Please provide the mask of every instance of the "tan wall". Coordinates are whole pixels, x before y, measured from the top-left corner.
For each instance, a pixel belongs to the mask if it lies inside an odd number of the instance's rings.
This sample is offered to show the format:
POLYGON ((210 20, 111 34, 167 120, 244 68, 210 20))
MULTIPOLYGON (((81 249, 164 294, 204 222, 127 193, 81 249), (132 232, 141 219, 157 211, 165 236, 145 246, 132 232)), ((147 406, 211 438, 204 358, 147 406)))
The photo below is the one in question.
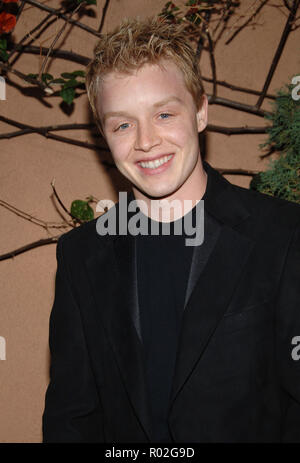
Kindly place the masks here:
MULTIPOLYGON (((54 295, 54 279, 56 266, 55 244, 36 249, 0 263, 0 292, 1 296, 0 335, 6 339, 6 360, 0 360, 0 442, 41 442, 41 420, 48 377, 49 354, 48 349, 48 321, 54 295)), ((32 134, 7 140, 0 140, 1 164, 0 198, 28 213, 47 221, 59 221, 60 217, 51 200, 51 180, 55 177, 57 190, 67 207, 76 198, 82 199, 91 194, 98 198, 110 198, 117 201, 117 191, 123 189, 125 184, 115 170, 107 172, 101 164, 100 156, 94 151, 47 139, 37 134, 32 134)), ((256 20, 256 26, 246 28, 228 47, 220 43, 216 49, 217 72, 218 79, 254 89, 261 90, 286 20, 286 14, 272 6, 266 6, 256 20)), ((60 109, 60 98, 46 98, 42 100, 31 97, 27 90, 29 86, 13 74, 9 74, 6 101, 0 101, 0 113, 9 118, 32 125, 41 126, 54 124, 88 122, 90 117, 86 94, 76 99, 74 112, 68 117, 60 109)), ((225 168, 264 169, 268 160, 261 160, 258 145, 266 139, 264 135, 231 136, 209 133, 207 137, 207 159, 214 167, 225 168)), ((1 207, 0 254, 4 253, 38 239, 49 236, 46 231, 1 207)), ((119 23, 125 11, 129 17, 138 15, 142 17, 159 12, 165 0, 112 0, 108 10, 104 31, 119 23)), ((290 35, 269 91, 273 92, 300 72, 299 51, 300 34, 298 29, 290 35)), ((209 122, 216 125, 239 126, 247 124, 256 126, 265 124, 264 119, 218 106, 210 106, 209 122)), ((68 34, 63 36, 56 45, 90 57, 97 38, 78 28, 67 26, 68 34)), ((47 14, 27 5, 14 31, 14 35, 17 41, 47 14)), ((39 72, 39 56, 24 54, 14 66, 25 73, 39 72)), ((75 63, 57 59, 52 61, 48 71, 56 76, 61 72, 83 68, 75 63)), ((219 95, 251 104, 256 103, 256 97, 234 92, 219 87, 219 95)), ((98 0, 98 6, 89 8, 97 12, 97 17, 82 17, 81 21, 97 28, 104 0, 98 0)), ((88 131, 66 131, 59 134, 94 143, 94 139, 88 131)), ((250 177, 238 176, 228 176, 229 181, 248 188, 250 177)), ((203 75, 208 76, 210 72, 208 57, 204 55, 202 63, 203 75)), ((242 5, 245 12, 249 14, 249 7, 259 2, 243 0, 242 5)), ((0 122, 0 133, 16 130, 10 126, 0 122)), ((47 31, 43 37, 48 38, 62 24, 59 20, 58 25, 47 31)), ((48 6, 59 6, 59 1, 47 1, 48 6)), ((48 47, 53 37, 41 44, 48 47)), ((279 0, 274 0, 271 5, 284 3, 279 0)), ((205 84, 207 91, 211 92, 209 85, 205 84)), ((263 107, 269 108, 267 101, 263 107)))

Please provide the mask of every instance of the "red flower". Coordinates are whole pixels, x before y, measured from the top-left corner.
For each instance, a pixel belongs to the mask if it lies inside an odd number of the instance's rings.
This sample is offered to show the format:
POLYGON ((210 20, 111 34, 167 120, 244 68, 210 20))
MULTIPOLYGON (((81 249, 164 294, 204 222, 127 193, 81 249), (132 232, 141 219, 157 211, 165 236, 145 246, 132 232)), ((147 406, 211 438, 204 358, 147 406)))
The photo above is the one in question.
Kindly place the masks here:
POLYGON ((15 27, 16 23, 16 19, 15 15, 9 13, 3 12, 1 13, 0 14, 0 34, 7 33, 9 32, 15 27))

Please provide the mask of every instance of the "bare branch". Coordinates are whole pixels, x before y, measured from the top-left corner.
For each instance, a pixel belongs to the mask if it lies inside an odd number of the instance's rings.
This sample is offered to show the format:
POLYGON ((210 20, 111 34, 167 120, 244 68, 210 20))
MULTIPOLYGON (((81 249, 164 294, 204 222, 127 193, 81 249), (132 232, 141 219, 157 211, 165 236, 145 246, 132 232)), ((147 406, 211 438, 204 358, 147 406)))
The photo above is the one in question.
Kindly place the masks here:
POLYGON ((102 11, 102 15, 100 23, 98 30, 99 34, 100 32, 101 34, 102 30, 104 24, 107 11, 107 10, 109 6, 110 0, 105 0, 105 4, 102 11))
POLYGON ((2 261, 7 260, 32 249, 42 246, 56 243, 61 235, 57 235, 55 236, 33 242, 29 244, 16 249, 10 252, 0 255, 0 261, 2 261))
MULTIPOLYGON (((270 114, 269 112, 259 109, 258 109, 254 106, 249 105, 219 97, 215 97, 212 102, 212 104, 215 104, 220 105, 234 109, 235 109, 248 113, 256 115, 261 117, 265 117, 266 114, 270 114)), ((210 104, 212 95, 208 95, 208 101, 210 104)))
POLYGON ((236 169, 224 168, 219 168, 215 167, 216 170, 223 175, 225 174, 228 175, 232 174, 235 175, 240 175, 253 176, 259 173, 259 171, 253 170, 236 169))
POLYGON ((267 131, 267 127, 251 127, 247 126, 241 127, 227 127, 212 125, 213 124, 208 124, 206 130, 210 132, 223 133, 221 134, 231 135, 252 134, 259 134, 266 133, 267 131))
MULTIPOLYGON (((256 95, 260 96, 261 92, 262 91, 259 91, 234 85, 234 84, 227 83, 226 81, 222 81, 216 80, 217 85, 223 86, 230 89, 234 91, 238 91, 244 93, 256 95)), ((208 82, 213 83, 213 79, 211 78, 206 77, 202 76, 202 80, 208 82)), ((266 94, 265 97, 274 100, 276 99, 276 95, 266 94)))
MULTIPOLYGON (((0 121, 13 125, 20 128, 20 131, 13 132, 5 134, 0 134, 0 139, 11 138, 31 133, 37 133, 47 138, 54 139, 58 141, 98 151, 105 151, 109 152, 108 148, 104 146, 103 147, 93 144, 87 142, 83 142, 79 140, 75 140, 70 138, 56 135, 50 132, 49 130, 66 130, 76 128, 76 124, 65 125, 60 126, 36 127, 26 124, 15 121, 0 115, 0 121)), ((83 124, 78 126, 83 128, 87 128, 88 124, 87 125, 83 124)))
POLYGON ((48 230, 48 229, 53 228, 57 229, 69 227, 73 225, 67 221, 58 223, 56 222, 47 222, 41 219, 39 219, 19 209, 3 200, 0 199, 0 205, 16 215, 24 219, 25 220, 29 221, 48 230))
POLYGON ((293 5, 291 9, 287 20, 278 46, 271 64, 262 92, 256 104, 256 108, 260 108, 264 100, 265 96, 270 84, 275 71, 282 53, 293 23, 299 4, 300 0, 294 0, 293 5))
MULTIPOLYGON (((51 183, 51 186, 53 190, 54 195, 59 203, 60 205, 63 209, 72 219, 81 224, 83 223, 82 221, 71 214, 71 213, 65 206, 58 195, 54 185, 55 183, 55 179, 53 179, 51 183)), ((75 226, 74 224, 73 226, 75 226)))
POLYGON ((70 12, 68 16, 68 21, 66 21, 55 37, 49 48, 49 49, 40 69, 38 77, 40 81, 44 70, 49 56, 54 47, 55 44, 62 34, 72 16, 77 12, 78 12, 81 7, 86 5, 86 1, 84 1, 78 5, 77 6, 74 11, 70 12))
POLYGON ((217 85, 216 66, 214 54, 214 47, 212 39, 208 30, 207 29, 206 34, 208 40, 208 44, 210 60, 211 69, 212 73, 213 89, 213 93, 211 101, 212 104, 217 95, 217 85))
POLYGON ((23 0, 27 3, 37 7, 42 10, 46 11, 63 19, 68 22, 68 23, 73 24, 82 29, 98 37, 102 36, 99 32, 92 28, 80 22, 73 19, 68 19, 68 17, 63 13, 61 13, 59 9, 55 9, 47 6, 35 0, 23 0))
MULTIPOLYGON (((67 50, 62 50, 56 49, 52 51, 52 57, 59 58, 72 61, 86 66, 88 63, 92 59, 67 50)), ((20 52, 21 53, 27 53, 40 55, 47 55, 49 48, 26 45, 17 45, 16 50, 17 48, 20 52)))
POLYGON ((21 79, 38 86, 40 88, 44 91, 46 87, 46 85, 42 82, 39 81, 39 80, 32 77, 29 77, 17 70, 12 68, 11 65, 0 62, 0 69, 2 69, 7 72, 10 72, 15 75, 21 79))
POLYGON ((255 11, 248 19, 247 21, 238 28, 236 30, 231 36, 225 43, 225 45, 228 45, 241 31, 243 29, 254 19, 268 1, 269 0, 263 0, 259 6, 255 11))
POLYGON ((52 13, 49 13, 45 18, 30 31, 17 43, 15 43, 10 51, 9 56, 9 60, 10 64, 14 64, 15 63, 17 59, 24 50, 22 47, 22 45, 27 39, 31 39, 31 43, 43 32, 58 19, 57 17, 53 17, 52 13), (18 50, 19 52, 16 57, 15 57, 13 61, 12 58, 16 53, 18 50), (33 34, 38 31, 40 32, 34 37, 33 34), (39 30, 43 27, 41 26, 44 26, 42 30, 39 30), (51 20, 48 22, 46 21, 51 20))

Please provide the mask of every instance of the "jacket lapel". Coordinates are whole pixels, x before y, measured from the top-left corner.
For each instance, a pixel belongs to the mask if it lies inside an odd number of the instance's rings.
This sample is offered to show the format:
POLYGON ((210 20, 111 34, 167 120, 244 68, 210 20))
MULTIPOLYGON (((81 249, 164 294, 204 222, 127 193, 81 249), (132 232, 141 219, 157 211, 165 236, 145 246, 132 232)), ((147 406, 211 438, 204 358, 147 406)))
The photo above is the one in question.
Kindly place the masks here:
POLYGON ((177 396, 192 372, 196 364, 200 359, 209 341, 231 300, 244 266, 254 244, 252 240, 235 230, 234 227, 248 217, 249 213, 237 197, 231 185, 204 161, 204 168, 208 173, 208 183, 204 199, 205 217, 205 227, 204 240, 208 240, 210 244, 203 246, 195 246, 189 279, 187 287, 186 299, 178 348, 172 389, 170 406, 172 407, 177 396))
POLYGON ((101 317, 101 321, 105 328, 114 351, 129 398, 144 431, 149 439, 151 434, 144 373, 143 350, 141 338, 137 294, 137 283, 135 249, 135 238, 128 234, 123 236, 109 237, 104 246, 87 260, 87 269, 93 289, 96 308, 101 307, 101 312, 97 309, 94 316, 101 317), (99 272, 101 268, 106 270, 101 280, 99 285, 99 272))

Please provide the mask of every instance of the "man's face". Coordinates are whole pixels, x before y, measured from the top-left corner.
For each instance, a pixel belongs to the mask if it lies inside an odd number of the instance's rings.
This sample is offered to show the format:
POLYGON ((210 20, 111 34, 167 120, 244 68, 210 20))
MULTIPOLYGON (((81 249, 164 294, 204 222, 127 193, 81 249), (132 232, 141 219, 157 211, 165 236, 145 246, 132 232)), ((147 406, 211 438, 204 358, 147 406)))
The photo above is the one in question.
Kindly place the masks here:
POLYGON ((147 64, 133 74, 125 75, 113 72, 106 76, 99 90, 98 103, 98 110, 102 123, 103 131, 116 165, 120 172, 144 195, 159 198, 170 196, 184 187, 188 186, 189 182, 193 183, 193 174, 196 164, 200 162, 198 132, 204 130, 207 120, 207 104, 205 100, 200 110, 197 109, 192 96, 186 88, 182 72, 174 63, 167 61, 162 61, 163 67, 147 64))

